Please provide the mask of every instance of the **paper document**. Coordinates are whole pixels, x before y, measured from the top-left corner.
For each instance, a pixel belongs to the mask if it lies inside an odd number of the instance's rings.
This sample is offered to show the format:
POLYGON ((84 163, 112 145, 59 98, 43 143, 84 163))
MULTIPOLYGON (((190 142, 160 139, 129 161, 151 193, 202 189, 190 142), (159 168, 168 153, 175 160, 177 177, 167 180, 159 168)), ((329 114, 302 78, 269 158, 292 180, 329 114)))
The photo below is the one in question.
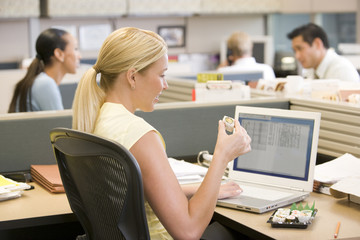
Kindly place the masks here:
POLYGON ((359 189, 360 183, 360 177, 350 177, 343 179, 331 186, 331 190, 332 193, 336 198, 337 196, 332 190, 335 190, 346 194, 350 194, 355 195, 360 197, 360 187, 359 189))
POLYGON ((319 182, 333 184, 345 178, 350 177, 356 177, 356 176, 360 177, 360 159, 350 154, 347 153, 331 161, 322 164, 316 165, 314 173, 314 180, 319 182))
POLYGON ((0 201, 16 198, 21 196, 23 190, 30 189, 31 186, 25 183, 18 182, 11 179, 7 178, 2 175, 0 175, 0 201))
POLYGON ((190 163, 183 160, 179 160, 172 158, 168 158, 171 167, 180 183, 181 184, 183 184, 201 182, 203 178, 207 172, 208 168, 195 164, 190 163))
POLYGON ((360 182, 360 177, 349 177, 344 179, 343 179, 331 186, 330 191, 333 196, 337 198, 340 198, 348 196, 350 201, 355 203, 360 204, 360 190, 359 186, 360 182))

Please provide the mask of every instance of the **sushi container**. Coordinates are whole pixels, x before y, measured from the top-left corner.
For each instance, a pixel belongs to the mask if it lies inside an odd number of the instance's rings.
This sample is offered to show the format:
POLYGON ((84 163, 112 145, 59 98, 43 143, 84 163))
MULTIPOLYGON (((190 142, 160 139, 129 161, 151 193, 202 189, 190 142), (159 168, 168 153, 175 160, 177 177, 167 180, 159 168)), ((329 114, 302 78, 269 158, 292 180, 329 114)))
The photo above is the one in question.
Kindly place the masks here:
POLYGON ((280 208, 276 210, 275 210, 273 214, 272 214, 267 222, 268 223, 270 223, 273 228, 299 228, 304 229, 308 227, 311 224, 315 217, 317 212, 317 209, 311 210, 291 210, 287 208, 280 208))

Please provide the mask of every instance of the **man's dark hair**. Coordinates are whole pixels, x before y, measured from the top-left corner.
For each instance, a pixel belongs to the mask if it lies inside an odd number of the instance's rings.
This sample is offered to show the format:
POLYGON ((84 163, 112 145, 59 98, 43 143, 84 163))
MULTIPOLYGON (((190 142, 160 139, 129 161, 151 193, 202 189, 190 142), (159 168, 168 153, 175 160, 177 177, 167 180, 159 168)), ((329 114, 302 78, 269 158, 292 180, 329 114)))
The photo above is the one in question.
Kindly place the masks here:
POLYGON ((291 40, 296 37, 301 35, 302 36, 304 41, 308 43, 311 46, 315 38, 320 38, 320 39, 323 43, 324 47, 327 49, 329 48, 329 44, 327 36, 324 30, 319 26, 315 24, 311 23, 298 27, 291 32, 287 34, 287 37, 291 40))

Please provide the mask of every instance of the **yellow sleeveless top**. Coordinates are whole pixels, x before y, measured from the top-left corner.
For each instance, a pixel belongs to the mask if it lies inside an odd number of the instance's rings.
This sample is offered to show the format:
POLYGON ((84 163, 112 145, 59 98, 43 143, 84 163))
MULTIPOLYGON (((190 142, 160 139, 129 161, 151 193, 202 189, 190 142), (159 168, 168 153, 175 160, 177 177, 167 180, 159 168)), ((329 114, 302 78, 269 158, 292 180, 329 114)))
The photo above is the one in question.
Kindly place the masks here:
MULTIPOLYGON (((160 133, 143 119, 129 112, 122 104, 118 104, 106 102, 101 108, 99 114, 95 127, 94 134, 111 139, 122 144, 125 148, 129 149, 145 134, 150 131, 155 131, 161 138, 165 148, 165 143, 160 133)), ((157 217, 146 200, 145 203, 145 208, 148 225, 151 239, 153 240, 162 239, 160 240, 173 239, 166 230, 157 217)))

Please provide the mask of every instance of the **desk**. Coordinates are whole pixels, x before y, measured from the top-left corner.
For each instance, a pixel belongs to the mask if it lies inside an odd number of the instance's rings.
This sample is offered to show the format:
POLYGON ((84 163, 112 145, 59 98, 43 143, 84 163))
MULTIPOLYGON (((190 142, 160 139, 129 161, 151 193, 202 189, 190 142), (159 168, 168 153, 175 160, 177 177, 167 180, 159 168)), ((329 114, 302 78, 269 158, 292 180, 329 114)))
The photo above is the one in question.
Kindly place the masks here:
MULTIPOLYGON (((349 202, 345 199, 337 199, 323 194, 315 193, 311 193, 309 198, 305 201, 311 204, 314 200, 318 212, 312 224, 306 229, 283 229, 271 228, 270 224, 266 223, 272 212, 257 214, 219 207, 215 208, 214 219, 238 231, 245 233, 254 239, 314 239, 319 240, 332 238, 338 221, 342 221, 339 234, 339 239, 344 238, 360 237, 360 205, 349 202)), ((8 201, 0 202, 0 231, 36 226, 44 226, 52 224, 71 223, 77 222, 76 218, 70 208, 65 194, 54 194, 50 193, 36 183, 30 183, 35 186, 35 190, 25 191, 22 197, 8 201)))
POLYGON ((29 184, 35 186, 35 189, 23 192, 22 196, 19 198, 0 202, 0 230, 7 230, 38 226, 43 226, 52 224, 56 224, 68 222, 76 222, 77 218, 72 212, 66 197, 65 193, 52 194, 36 183, 31 183, 29 184))
POLYGON ((311 225, 306 229, 278 228, 272 228, 270 223, 266 223, 273 211, 261 214, 251 213, 220 207, 215 208, 214 219, 235 230, 240 231, 254 239, 260 240, 261 239, 290 239, 295 240, 302 239, 307 240, 312 239, 316 240, 327 239, 332 239, 336 228, 337 222, 340 221, 341 225, 338 239, 347 238, 355 238, 360 239, 360 205, 350 202, 346 199, 336 199, 331 196, 318 193, 311 193, 309 197, 303 202, 308 202, 310 206, 315 200, 315 207, 319 210, 311 225))

